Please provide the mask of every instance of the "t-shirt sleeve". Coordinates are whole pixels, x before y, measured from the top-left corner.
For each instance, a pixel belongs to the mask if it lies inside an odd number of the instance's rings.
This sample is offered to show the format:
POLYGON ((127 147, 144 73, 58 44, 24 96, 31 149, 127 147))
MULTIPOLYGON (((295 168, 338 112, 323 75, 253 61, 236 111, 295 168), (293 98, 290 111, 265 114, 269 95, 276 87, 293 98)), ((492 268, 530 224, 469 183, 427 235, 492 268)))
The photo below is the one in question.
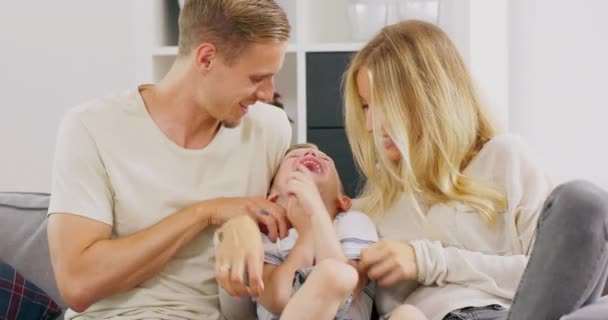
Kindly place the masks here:
POLYGON ((110 184, 97 146, 93 137, 76 112, 72 111, 65 117, 60 126, 56 146, 53 166, 51 196, 48 213, 69 213, 85 217, 111 225, 113 224, 113 200, 110 184))
POLYGON ((350 260, 356 260, 360 259, 361 251, 374 243, 378 241, 377 231, 373 222, 366 214, 356 211, 350 211, 337 216, 334 223, 336 231, 346 258, 350 260))

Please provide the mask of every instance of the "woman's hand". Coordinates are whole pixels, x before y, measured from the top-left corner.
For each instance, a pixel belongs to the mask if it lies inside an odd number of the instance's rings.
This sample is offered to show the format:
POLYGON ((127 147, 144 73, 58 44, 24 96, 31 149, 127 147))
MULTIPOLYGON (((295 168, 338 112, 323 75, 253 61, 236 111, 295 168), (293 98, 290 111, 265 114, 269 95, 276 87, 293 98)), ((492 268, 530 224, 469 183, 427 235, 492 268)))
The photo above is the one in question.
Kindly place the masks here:
POLYGON ((264 252, 261 234, 257 225, 253 219, 246 215, 234 218, 225 223, 219 231, 219 243, 216 249, 216 257, 215 270, 216 278, 220 286, 224 288, 229 295, 236 297, 238 296, 249 295, 256 297, 260 296, 264 288, 262 277, 262 273, 264 261, 264 252), (246 272, 248 277, 247 284, 244 277, 246 272))
POLYGON ((414 248, 408 243, 404 243, 396 241, 381 240, 362 251, 359 266, 360 272, 365 272, 371 280, 377 280, 378 285, 385 287, 389 287, 404 281, 418 280, 418 272, 414 248))

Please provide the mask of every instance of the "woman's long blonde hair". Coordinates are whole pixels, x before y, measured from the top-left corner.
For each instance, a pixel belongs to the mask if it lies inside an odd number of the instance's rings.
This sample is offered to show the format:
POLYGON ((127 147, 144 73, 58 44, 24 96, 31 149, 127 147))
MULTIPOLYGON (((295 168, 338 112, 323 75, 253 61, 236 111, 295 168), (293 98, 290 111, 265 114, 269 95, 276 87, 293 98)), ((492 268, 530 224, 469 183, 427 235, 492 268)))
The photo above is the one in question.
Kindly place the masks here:
POLYGON ((419 21, 407 21, 386 27, 359 52, 355 55, 345 75, 344 84, 345 118, 346 131, 358 167, 367 180, 360 196, 364 199, 364 210, 371 214, 378 214, 390 207, 404 194, 415 200, 416 206, 421 201, 429 205, 440 203, 461 202, 475 209, 490 225, 506 206, 505 195, 493 186, 463 175, 463 171, 487 141, 496 136, 496 129, 477 94, 471 78, 459 53, 446 34, 439 28, 432 24, 419 21), (366 69, 370 80, 370 93, 369 110, 374 134, 368 134, 362 99, 358 93, 357 74, 366 69), (393 140, 401 155, 400 161, 390 161, 385 154, 382 139, 382 129, 393 140))

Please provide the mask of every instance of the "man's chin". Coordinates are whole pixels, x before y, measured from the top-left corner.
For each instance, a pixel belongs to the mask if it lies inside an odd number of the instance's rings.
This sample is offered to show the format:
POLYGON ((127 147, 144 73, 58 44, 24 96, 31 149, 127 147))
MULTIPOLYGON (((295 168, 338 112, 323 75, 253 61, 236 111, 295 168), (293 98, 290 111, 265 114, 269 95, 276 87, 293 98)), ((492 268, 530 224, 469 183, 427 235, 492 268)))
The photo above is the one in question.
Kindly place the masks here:
POLYGON ((239 126, 241 122, 240 118, 239 120, 235 121, 231 121, 225 120, 221 121, 222 126, 226 128, 235 128, 239 126))

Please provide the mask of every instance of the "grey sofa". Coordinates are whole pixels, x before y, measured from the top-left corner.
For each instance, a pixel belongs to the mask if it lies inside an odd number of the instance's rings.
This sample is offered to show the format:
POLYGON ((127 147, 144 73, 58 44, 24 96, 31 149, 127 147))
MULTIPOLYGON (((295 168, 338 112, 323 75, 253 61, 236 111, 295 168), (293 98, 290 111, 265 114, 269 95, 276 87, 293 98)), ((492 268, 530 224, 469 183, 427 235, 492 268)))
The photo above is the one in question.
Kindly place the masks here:
POLYGON ((66 305, 62 300, 56 285, 50 261, 47 238, 46 225, 46 217, 50 195, 41 193, 0 193, 0 259, 11 265, 26 278, 42 289, 61 307, 62 311, 66 311, 66 305))
MULTIPOLYGON (((0 192, 0 259, 13 266, 26 278, 41 288, 65 311, 66 306, 58 292, 51 266, 48 247, 46 228, 47 223, 46 216, 50 195, 41 193, 12 193, 0 192)), ((594 308, 584 308, 577 313, 583 316, 576 319, 608 319, 608 296, 607 296, 594 308)), ((608 285, 603 293, 608 294, 608 285)))

